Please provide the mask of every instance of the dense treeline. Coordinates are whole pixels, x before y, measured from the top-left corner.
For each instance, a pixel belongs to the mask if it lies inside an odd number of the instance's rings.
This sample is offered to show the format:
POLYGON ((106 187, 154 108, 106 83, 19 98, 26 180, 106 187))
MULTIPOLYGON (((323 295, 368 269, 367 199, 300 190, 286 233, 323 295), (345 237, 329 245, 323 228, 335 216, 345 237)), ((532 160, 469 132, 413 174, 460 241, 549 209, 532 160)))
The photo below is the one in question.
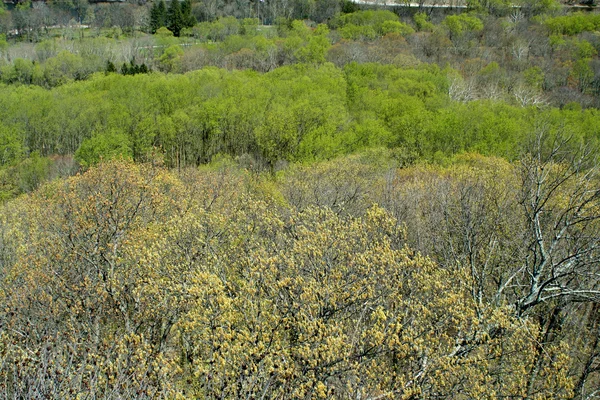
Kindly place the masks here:
POLYGON ((391 168, 389 153, 375 152, 316 165, 292 167, 274 179, 248 173, 225 160, 210 169, 173 171, 121 162, 101 165, 80 176, 54 182, 31 196, 6 204, 0 211, 0 321, 0 384, 6 397, 173 397, 177 393, 192 398, 235 398, 256 396, 292 398, 477 398, 499 397, 538 398, 591 398, 598 385, 599 320, 598 315, 598 175, 582 162, 589 159, 561 153, 561 136, 542 131, 531 149, 538 153, 514 164, 495 158, 463 156, 451 167, 391 168))
MULTIPOLYGON (((0 79, 6 83, 35 84, 50 87, 72 80, 86 79, 94 72, 105 71, 108 61, 117 66, 133 61, 150 69, 168 72, 185 72, 209 66, 231 69, 253 69, 264 73, 280 66, 300 62, 320 63, 327 60, 341 67, 352 61, 413 66, 420 62, 437 63, 442 69, 449 65, 457 71, 453 76, 452 97, 462 101, 484 98, 517 101, 523 104, 564 106, 576 101, 585 107, 598 106, 600 75, 598 56, 600 41, 593 33, 597 24, 596 13, 561 15, 557 12, 532 16, 521 10, 499 17, 481 11, 452 15, 419 13, 401 18, 389 11, 375 11, 371 10, 333 16, 326 21, 329 31, 309 21, 310 28, 301 22, 280 17, 267 27, 258 17, 238 19, 230 16, 201 22, 193 26, 191 21, 177 23, 176 33, 180 38, 172 37, 173 32, 160 24, 170 25, 168 20, 142 25, 157 34, 151 36, 140 32, 125 32, 116 26, 104 28, 54 28, 35 45, 24 43, 10 45, 0 38, 0 79)), ((180 11, 182 21, 187 20, 180 11)))
POLYGON ((449 98, 446 71, 426 65, 411 69, 373 64, 349 64, 343 70, 325 62, 321 67, 303 64, 279 68, 266 74, 210 69, 205 69, 183 75, 142 74, 127 76, 113 74, 96 76, 88 81, 64 85, 51 91, 31 86, 7 86, 0 89, 0 163, 5 167, 1 176, 4 195, 29 189, 29 183, 16 182, 19 168, 32 169, 30 155, 53 157, 61 161, 73 154, 81 165, 90 166, 100 161, 120 156, 142 162, 162 156, 166 165, 177 168, 207 163, 220 153, 243 159, 256 170, 276 168, 281 162, 322 160, 372 147, 385 147, 393 150, 401 162, 408 164, 418 160, 442 162, 455 154, 469 151, 515 159, 521 154, 524 141, 537 126, 547 125, 550 130, 563 129, 571 133, 574 143, 597 143, 600 114, 595 110, 568 110, 527 108, 491 101, 454 102, 449 98))
MULTIPOLYGON (((152 31, 161 26, 167 26, 179 18, 172 19, 155 8, 161 1, 125 1, 99 4, 85 0, 49 1, 28 1, 15 2, 15 6, 8 8, 4 1, 0 5, 0 34, 8 34, 29 40, 38 40, 48 35, 48 31, 58 26, 72 26, 83 25, 99 29, 116 27, 125 32, 140 30, 152 31)), ((302 0, 270 0, 266 1, 252 0, 209 0, 205 1, 181 1, 182 14, 187 17, 170 27, 177 26, 180 22, 184 27, 195 21, 213 21, 221 17, 256 18, 265 24, 273 24, 278 18, 291 19, 310 19, 317 22, 322 22, 333 17, 343 9, 352 10, 357 8, 342 0, 318 0, 309 2, 302 0)), ((164 9, 172 14, 174 10, 166 10, 177 4, 166 0, 164 9)))

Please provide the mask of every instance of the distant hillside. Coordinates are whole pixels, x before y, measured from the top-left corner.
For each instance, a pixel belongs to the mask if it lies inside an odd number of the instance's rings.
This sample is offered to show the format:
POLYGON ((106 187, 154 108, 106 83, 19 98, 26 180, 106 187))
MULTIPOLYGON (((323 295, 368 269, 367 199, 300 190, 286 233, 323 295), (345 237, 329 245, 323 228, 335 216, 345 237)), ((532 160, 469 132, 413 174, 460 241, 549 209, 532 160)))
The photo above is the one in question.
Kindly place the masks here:
MULTIPOLYGON (((127 1, 125 0, 88 0, 88 2, 93 4, 100 3, 123 3, 127 1)), ((4 4, 10 5, 14 5, 22 2, 23 1, 15 0, 3 0, 4 4)), ((46 2, 46 0, 32 0, 32 2, 46 2)))
MULTIPOLYGON (((446 8, 467 8, 469 1, 467 0, 351 0, 354 4, 390 7, 423 7, 446 8)), ((597 7, 597 0, 559 0, 560 3, 566 6, 573 7, 597 7)))

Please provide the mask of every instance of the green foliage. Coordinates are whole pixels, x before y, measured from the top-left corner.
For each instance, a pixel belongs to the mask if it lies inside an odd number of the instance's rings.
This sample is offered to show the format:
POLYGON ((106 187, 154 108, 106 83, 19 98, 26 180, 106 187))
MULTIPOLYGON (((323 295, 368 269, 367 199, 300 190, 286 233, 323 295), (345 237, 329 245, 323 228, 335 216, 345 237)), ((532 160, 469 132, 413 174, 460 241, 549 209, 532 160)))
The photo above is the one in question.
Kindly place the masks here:
POLYGON ((288 159, 295 154, 297 146, 299 142, 298 133, 291 115, 282 106, 268 111, 263 123, 256 132, 256 141, 265 159, 270 165, 274 165, 276 161, 288 159))
POLYGON ((544 80, 544 73, 540 67, 533 67, 526 69, 523 73, 524 78, 527 84, 538 89, 542 88, 544 80))
POLYGON ((72 80, 80 79, 84 79, 86 74, 83 69, 83 59, 79 56, 66 51, 62 51, 55 57, 49 58, 44 65, 43 74, 44 79, 47 85, 51 87, 61 85, 72 80))
POLYGON ((459 37, 468 32, 478 32, 484 29, 483 23, 480 19, 473 15, 467 14, 460 14, 458 15, 452 15, 448 16, 444 19, 443 24, 448 30, 451 37, 459 37))
POLYGON ((546 13, 551 14, 560 10, 561 8, 561 2, 554 0, 521 0, 520 3, 524 11, 532 15, 538 15, 546 13))
POLYGON ((43 62, 50 58, 55 56, 58 54, 57 45, 56 41, 52 40, 45 40, 40 42, 35 45, 35 52, 38 59, 43 62))
MULTIPOLYGON (((408 160, 449 160, 453 155, 467 151, 516 159, 522 150, 525 132, 534 126, 533 122, 543 110, 529 114, 522 108, 491 101, 452 102, 449 98, 448 72, 427 64, 409 68, 373 63, 364 64, 352 63, 341 69, 323 60, 324 51, 329 45, 326 28, 320 27, 308 33, 306 46, 298 35, 291 35, 285 40, 290 47, 290 59, 299 59, 307 63, 277 68, 265 74, 208 68, 183 75, 173 74, 131 74, 130 69, 140 70, 141 65, 126 63, 127 77, 117 74, 97 75, 88 81, 67 83, 49 91, 34 87, 0 86, 0 119, 12 138, 16 137, 22 148, 40 152, 43 156, 74 154, 86 140, 94 140, 106 147, 96 132, 109 132, 132 150, 123 153, 137 160, 148 160, 155 156, 163 159, 168 167, 182 167, 207 163, 217 154, 252 158, 254 165, 275 165, 282 161, 317 161, 376 147, 396 149, 408 160)), ((581 113, 581 118, 565 121, 566 115, 559 111, 551 126, 568 128, 577 137, 593 142, 598 115, 591 112, 581 113)), ((223 44, 240 53, 251 47, 257 52, 272 52, 276 44, 261 36, 250 38, 232 36, 223 44)), ((163 70, 173 72, 182 67, 185 55, 180 46, 170 46, 158 59, 163 70)), ((571 77, 579 90, 590 91, 593 78, 588 61, 576 64, 571 77)), ((545 78, 540 69, 532 68, 523 72, 523 85, 538 91, 545 78)), ((477 79, 485 83, 504 73, 498 64, 490 63, 477 70, 477 79)), ((35 64, 31 77, 33 81, 46 78, 35 71, 45 72, 35 64)), ((15 69, 10 66, 11 79, 16 80, 15 69)), ((86 142, 87 150, 93 146, 86 142)))
MULTIPOLYGON (((106 61, 113 62, 119 71, 125 63, 124 73, 135 72, 129 64, 132 58, 152 69, 173 72, 185 72, 210 66, 228 69, 251 70, 266 72, 281 66, 300 62, 319 64, 330 61, 339 67, 353 61, 360 63, 375 62, 413 68, 422 63, 436 62, 440 67, 449 64, 460 70, 461 79, 456 79, 457 85, 452 84, 450 96, 453 100, 465 101, 487 98, 519 104, 551 104, 559 107, 572 100, 567 92, 578 98, 573 88, 590 97, 583 100, 585 107, 595 104, 598 85, 594 77, 583 92, 571 71, 578 59, 590 58, 592 69, 597 56, 596 41, 593 35, 567 40, 560 33, 550 36, 551 48, 529 46, 525 31, 539 40, 545 40, 546 30, 538 28, 543 18, 533 21, 520 14, 501 20, 488 16, 485 23, 489 29, 483 32, 481 19, 472 13, 452 14, 437 27, 431 23, 425 13, 415 13, 414 20, 418 33, 392 13, 372 10, 343 15, 329 20, 330 32, 323 34, 313 24, 287 18, 276 20, 279 37, 273 28, 259 26, 256 18, 239 19, 217 15, 191 28, 184 28, 180 35, 193 36, 195 40, 174 37, 167 28, 159 28, 153 37, 121 38, 128 44, 122 45, 105 37, 108 31, 90 31, 90 36, 101 34, 101 38, 84 37, 74 43, 64 37, 43 41, 35 46, 35 55, 24 55, 15 69, 15 56, 0 62, 0 79, 7 84, 35 84, 50 88, 75 80, 86 79, 96 72, 106 72, 106 61), (527 62, 544 70, 544 85, 528 85, 520 74, 528 67, 527 62), (55 58, 65 49, 82 60, 73 60, 76 69, 63 68, 64 73, 56 73, 56 60, 47 61, 55 58), (487 65, 498 64, 499 70, 492 74, 482 70, 484 57, 487 65), (173 47, 165 53, 165 49, 180 44, 184 54, 175 54, 173 47), (32 66, 23 60, 32 60, 32 66), (492 35, 500 36, 497 41, 492 35)), ((196 4, 194 12, 203 19, 204 5, 196 4)), ((160 2, 151 7, 156 10, 160 2)))
POLYGON ((167 72, 178 72, 179 68, 180 62, 181 57, 184 53, 180 46, 176 45, 171 45, 165 49, 162 55, 158 59, 159 63, 159 67, 162 71, 167 72))
POLYGON ((8 48, 8 43, 6 39, 6 35, 4 34, 0 34, 0 57, 4 56, 4 55, 8 48))
POLYGON ((380 29, 385 21, 398 21, 399 19, 397 15, 390 11, 375 11, 369 10, 367 11, 359 11, 354 13, 341 15, 334 23, 343 26, 347 24, 353 24, 359 26, 372 26, 380 29))
POLYGON ((593 13, 586 13, 578 12, 580 13, 575 13, 564 16, 561 16, 545 19, 544 24, 552 33, 572 36, 587 31, 596 31, 600 29, 600 15, 593 13))
POLYGON ((580 91, 583 93, 588 89, 591 83, 594 78, 594 73, 590 65, 589 59, 580 59, 575 62, 571 71, 571 78, 577 82, 577 85, 580 91))
POLYGON ((16 5, 15 9, 21 11, 29 10, 32 6, 31 0, 25 0, 27 1, 20 2, 16 5))
MULTIPOLYGON (((229 35, 236 35, 242 31, 244 22, 240 23, 235 17, 224 17, 212 22, 202 22, 195 27, 194 28, 195 36, 205 40, 218 41, 224 41, 229 35)), ((249 24, 250 30, 252 30, 252 19, 246 22, 249 24)))
POLYGON ((415 32, 413 28, 405 24, 398 21, 385 21, 382 25, 381 30, 384 35, 391 33, 397 33, 403 35, 409 35, 415 32))
POLYGON ((165 27, 161 27, 156 31, 155 35, 156 42, 158 46, 163 47, 167 47, 178 44, 178 39, 175 38, 173 34, 169 29, 165 27))
POLYGON ((130 139, 124 134, 110 131, 112 132, 99 133, 83 141, 75 153, 76 160, 84 167, 88 167, 93 166, 102 161, 107 161, 115 159, 132 159, 133 155, 130 139))
POLYGON ((413 19, 419 31, 433 31, 434 27, 434 26, 429 20, 429 15, 423 12, 419 12, 414 14, 413 19))
POLYGON ((325 25, 321 24, 315 30, 312 36, 309 38, 307 43, 296 51, 295 56, 299 62, 308 63, 325 63, 325 54, 326 54, 331 45, 327 35, 329 31, 325 25))
POLYGON ((573 54, 575 58, 580 59, 590 59, 594 56, 597 55, 597 51, 595 47, 590 43, 586 40, 574 40, 570 41, 569 45, 573 54))
POLYGON ((15 173, 19 190, 26 193, 33 191, 41 184, 47 180, 50 172, 51 161, 47 158, 43 157, 37 152, 33 152, 29 157, 20 162, 16 167, 15 173))
POLYGON ((33 78, 34 64, 29 60, 20 59, 20 58, 13 61, 13 66, 15 71, 15 75, 14 77, 16 82, 25 84, 29 84, 32 82, 33 78))
POLYGON ((352 24, 347 24, 338 30, 338 31, 342 37, 346 39, 357 40, 373 40, 378 36, 374 28, 370 26, 359 26, 352 24))
POLYGON ((398 16, 389 11, 359 11, 354 13, 341 15, 338 18, 331 22, 331 26, 339 30, 340 34, 346 39, 359 40, 372 40, 379 36, 389 33, 399 33, 405 35, 415 32, 412 28, 405 24, 400 22, 398 16))
POLYGON ((24 152, 23 144, 22 140, 19 136, 18 130, 13 127, 10 128, 0 124, 0 168, 4 166, 15 164, 22 159, 24 152))
POLYGON ((242 20, 240 28, 240 34, 244 35, 253 36, 257 34, 258 33, 258 29, 259 21, 257 18, 246 18, 242 20))
POLYGON ((331 26, 337 29, 341 36, 346 39, 357 40, 373 40, 379 36, 385 35, 389 33, 398 33, 402 35, 407 35, 415 32, 410 26, 399 21, 398 16, 390 11, 358 11, 351 14, 345 14, 340 16, 331 22, 331 26))

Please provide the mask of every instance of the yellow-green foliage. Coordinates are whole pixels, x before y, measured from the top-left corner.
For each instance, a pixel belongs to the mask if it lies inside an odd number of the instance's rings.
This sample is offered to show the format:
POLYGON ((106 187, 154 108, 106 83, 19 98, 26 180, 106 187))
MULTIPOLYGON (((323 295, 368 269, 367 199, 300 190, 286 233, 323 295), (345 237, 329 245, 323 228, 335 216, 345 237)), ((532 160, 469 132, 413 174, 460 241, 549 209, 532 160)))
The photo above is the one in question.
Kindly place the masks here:
POLYGON ((561 16, 545 19, 544 24, 551 32, 561 34, 572 36, 587 31, 597 31, 600 27, 600 16, 593 13, 583 13, 579 12, 564 16, 561 16))
MULTIPOLYGON (((49 184, 40 191, 0 209, 0 317, 3 322, 0 338, 0 388, 13 398, 35 390, 55 398, 95 397, 178 398, 391 398, 430 397, 473 398, 524 397, 530 389, 529 377, 536 364, 538 336, 536 319, 516 319, 511 308, 472 301, 473 278, 469 269, 443 267, 407 247, 408 232, 399 220, 379 206, 364 205, 349 213, 334 212, 335 204, 294 208, 257 197, 250 177, 225 163, 210 169, 186 170, 179 174, 151 166, 115 161, 90 169, 86 174, 49 184)), ((572 382, 566 374, 570 357, 561 342, 549 350, 554 361, 544 364, 543 379, 536 380, 535 390, 542 398, 562 398, 571 394, 572 382)), ((368 186, 369 168, 356 174, 350 181, 368 186)), ((324 165, 313 174, 336 176, 335 165, 324 165)), ((466 167, 456 176, 477 179, 478 171, 466 167)), ((350 187, 339 190, 342 196, 354 190, 350 187)))

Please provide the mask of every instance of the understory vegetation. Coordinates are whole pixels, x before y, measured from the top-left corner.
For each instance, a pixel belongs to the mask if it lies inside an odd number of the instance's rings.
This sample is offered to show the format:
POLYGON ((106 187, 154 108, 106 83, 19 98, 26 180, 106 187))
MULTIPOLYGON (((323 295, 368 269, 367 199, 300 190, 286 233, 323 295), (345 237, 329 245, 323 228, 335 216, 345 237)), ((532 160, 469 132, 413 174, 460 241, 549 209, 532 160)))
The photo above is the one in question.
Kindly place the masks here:
POLYGON ((550 1, 470 2, 466 9, 392 8, 396 12, 330 1, 186 2, 179 3, 111 4, 23 2, 0 12, 0 399, 76 398, 89 399, 481 399, 600 399, 600 61, 600 16, 593 12, 571 12, 550 1))

